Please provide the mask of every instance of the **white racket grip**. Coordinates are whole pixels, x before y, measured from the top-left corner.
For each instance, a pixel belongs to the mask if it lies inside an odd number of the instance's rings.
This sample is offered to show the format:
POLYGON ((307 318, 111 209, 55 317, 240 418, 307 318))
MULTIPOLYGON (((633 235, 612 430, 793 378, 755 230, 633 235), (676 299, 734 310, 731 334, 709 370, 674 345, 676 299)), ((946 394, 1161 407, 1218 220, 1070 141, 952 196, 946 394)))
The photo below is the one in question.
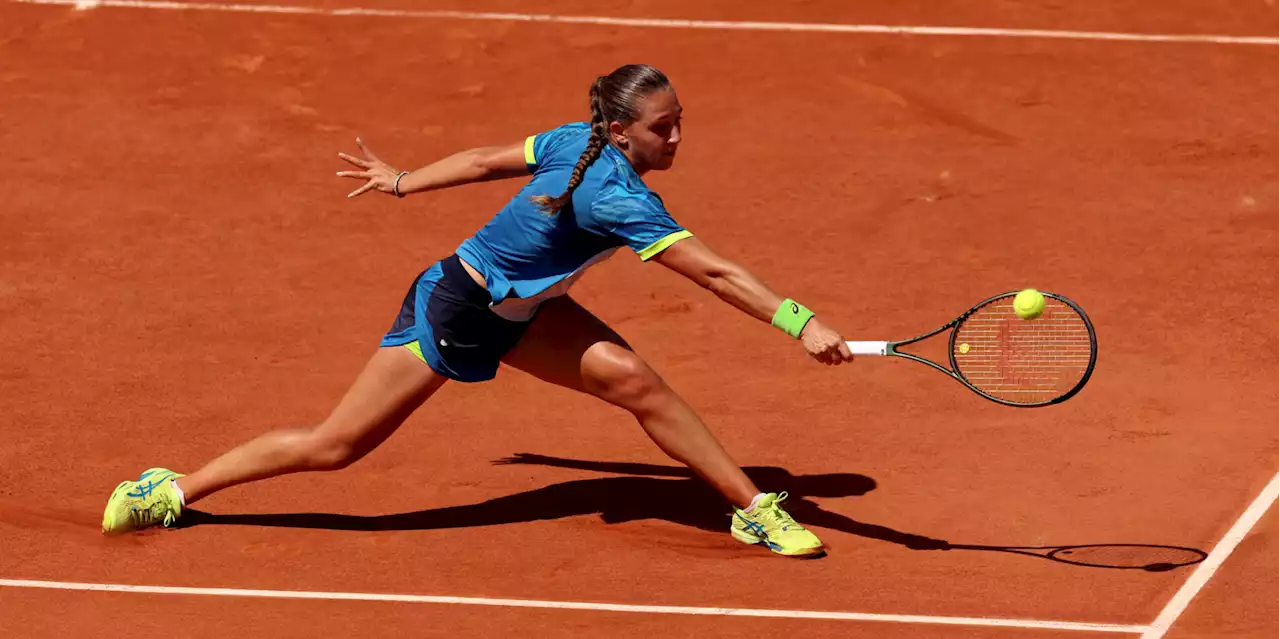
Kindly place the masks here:
POLYGON ((887 348, 888 342, 884 341, 848 341, 846 343, 852 353, 856 355, 878 355, 883 356, 887 354, 887 348))

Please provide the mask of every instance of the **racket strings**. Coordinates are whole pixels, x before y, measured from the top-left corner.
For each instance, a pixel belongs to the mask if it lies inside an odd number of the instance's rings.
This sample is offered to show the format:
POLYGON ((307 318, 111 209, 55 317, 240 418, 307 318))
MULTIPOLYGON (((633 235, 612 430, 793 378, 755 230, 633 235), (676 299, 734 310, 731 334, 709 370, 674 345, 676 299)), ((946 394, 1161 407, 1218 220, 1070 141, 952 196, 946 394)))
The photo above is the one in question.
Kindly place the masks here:
POLYGON ((1040 317, 1030 320, 1020 319, 1014 312, 1011 298, 1001 297, 975 310, 957 327, 953 344, 956 369, 974 387, 994 397, 1011 402, 1031 404, 1050 401, 1072 390, 1088 372, 1093 355, 1093 342, 1088 325, 1075 309, 1060 300, 1049 298, 1040 317))

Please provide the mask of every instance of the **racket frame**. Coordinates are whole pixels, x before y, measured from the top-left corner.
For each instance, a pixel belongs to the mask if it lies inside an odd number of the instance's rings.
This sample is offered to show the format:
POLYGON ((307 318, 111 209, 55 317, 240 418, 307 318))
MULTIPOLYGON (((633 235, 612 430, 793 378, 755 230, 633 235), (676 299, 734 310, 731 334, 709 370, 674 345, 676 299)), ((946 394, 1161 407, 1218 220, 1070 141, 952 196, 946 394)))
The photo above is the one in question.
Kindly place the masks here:
POLYGON ((1026 408, 1042 407, 1061 403, 1078 393, 1085 385, 1093 373, 1097 357, 1097 342, 1094 326, 1085 311, 1073 301, 1061 295, 1049 292, 1041 292, 1046 297, 1064 303, 1076 312, 1084 322, 1089 336, 1090 356, 1088 366, 1078 383, 1068 391, 1050 400, 1035 403, 1015 402, 999 398, 982 391, 970 382, 959 372, 956 360, 956 329, 970 316, 978 310, 1002 298, 1016 295, 1018 291, 1009 291, 991 297, 975 305, 964 313, 947 323, 929 332, 910 339, 898 341, 851 341, 845 343, 855 355, 874 355, 900 357, 923 363, 948 375, 979 395, 991 401, 1008 406, 1026 408), (898 349, 904 346, 927 339, 950 329, 951 333, 948 340, 948 356, 951 370, 933 361, 898 349))

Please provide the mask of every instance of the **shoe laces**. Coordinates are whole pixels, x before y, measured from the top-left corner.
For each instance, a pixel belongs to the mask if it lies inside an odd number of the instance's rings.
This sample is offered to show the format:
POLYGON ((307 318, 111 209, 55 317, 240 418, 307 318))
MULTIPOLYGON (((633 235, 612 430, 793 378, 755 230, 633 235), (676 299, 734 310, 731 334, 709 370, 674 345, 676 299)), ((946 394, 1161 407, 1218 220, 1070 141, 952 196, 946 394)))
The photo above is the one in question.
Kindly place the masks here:
POLYGON ((785 511, 778 505, 788 497, 788 493, 785 491, 779 494, 769 506, 766 511, 771 519, 778 523, 785 530, 791 526, 798 526, 797 522, 785 511))
POLYGON ((149 525, 156 519, 150 507, 140 508, 135 506, 130 509, 130 516, 133 522, 136 527, 141 527, 149 525))
POLYGON ((176 519, 169 497, 163 493, 156 493, 155 489, 161 486, 168 481, 172 481, 172 476, 160 481, 151 481, 144 485, 140 483, 137 487, 137 492, 130 492, 128 496, 153 500, 143 507, 134 506, 130 511, 130 515, 137 527, 153 524, 163 513, 163 523, 166 527, 176 519))

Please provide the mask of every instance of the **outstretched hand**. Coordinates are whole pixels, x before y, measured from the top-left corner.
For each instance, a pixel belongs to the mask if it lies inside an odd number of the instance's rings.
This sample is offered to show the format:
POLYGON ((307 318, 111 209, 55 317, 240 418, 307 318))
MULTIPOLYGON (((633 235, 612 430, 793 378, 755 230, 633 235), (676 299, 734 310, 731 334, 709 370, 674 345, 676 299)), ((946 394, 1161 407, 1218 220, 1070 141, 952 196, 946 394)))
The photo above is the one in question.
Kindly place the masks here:
POLYGON ((800 339, 804 348, 815 360, 828 365, 838 365, 853 360, 853 355, 844 339, 838 332, 823 324, 816 318, 811 318, 801 333, 800 339))
POLYGON ((357 157, 340 152, 338 156, 342 159, 362 169, 361 171, 338 171, 336 176, 368 180, 361 187, 350 193, 347 197, 354 197, 374 189, 389 194, 393 193, 395 182, 400 172, 395 169, 379 158, 365 145, 361 139, 357 137, 356 142, 365 158, 357 157))

